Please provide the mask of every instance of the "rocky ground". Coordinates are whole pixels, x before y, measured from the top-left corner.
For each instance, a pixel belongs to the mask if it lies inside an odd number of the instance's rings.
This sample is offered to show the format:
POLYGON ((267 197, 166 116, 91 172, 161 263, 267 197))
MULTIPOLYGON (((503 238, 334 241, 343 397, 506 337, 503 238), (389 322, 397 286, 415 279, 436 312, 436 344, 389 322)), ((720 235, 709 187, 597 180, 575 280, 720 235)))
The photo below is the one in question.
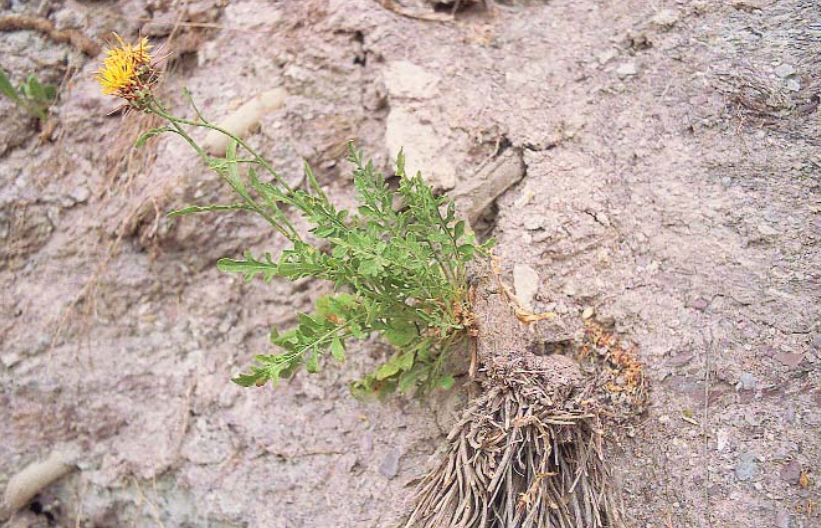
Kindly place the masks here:
MULTIPOLYGON (((451 6, 408 1, 118 0, 27 3, 5 0, 1 14, 34 14, 98 40, 115 30, 130 38, 171 39, 163 92, 179 112, 187 112, 179 91, 187 85, 205 113, 221 119, 252 97, 280 86, 288 92, 282 107, 260 116, 260 130, 249 139, 296 179, 306 158, 340 204, 352 203, 352 190, 342 148, 352 138, 386 170, 398 146, 442 188, 459 197, 500 154, 520 153, 525 167, 493 208, 490 221, 506 274, 529 267, 538 275, 535 305, 567 317, 590 315, 636 345, 652 386, 651 405, 638 423, 609 432, 608 453, 621 486, 629 527, 696 526, 806 528, 821 525, 821 325, 821 112, 821 31, 818 3, 803 0, 486 2, 452 14, 451 6)), ((375 341, 350 351, 346 369, 331 365, 317 376, 300 375, 275 390, 243 390, 227 380, 266 347, 269 326, 286 328, 326 284, 247 284, 214 270, 215 259, 250 249, 275 252, 284 245, 255 220, 236 214, 170 220, 163 213, 182 204, 216 201, 227 194, 179 140, 163 137, 134 152, 133 139, 151 124, 145 117, 108 115, 117 103, 101 96, 92 78, 99 61, 36 30, 0 31, 0 63, 15 80, 31 71, 61 87, 54 129, 43 142, 34 125, 7 100, 0 100, 0 340, 0 488, 28 464, 56 452, 78 466, 6 522, 10 526, 191 526, 260 527, 391 526, 401 518, 410 489, 426 468, 465 397, 457 391, 424 404, 403 399, 383 403, 354 401, 345 385, 389 353, 375 341)))

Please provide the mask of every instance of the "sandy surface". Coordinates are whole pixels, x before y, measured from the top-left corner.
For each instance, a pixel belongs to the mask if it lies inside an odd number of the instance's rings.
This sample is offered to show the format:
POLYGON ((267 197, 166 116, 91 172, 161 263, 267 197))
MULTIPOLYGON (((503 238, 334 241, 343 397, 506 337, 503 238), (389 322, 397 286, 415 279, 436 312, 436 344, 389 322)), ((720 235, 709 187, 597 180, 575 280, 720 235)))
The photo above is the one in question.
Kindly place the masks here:
MULTIPOLYGON (((397 141, 441 187, 467 186, 482 164, 506 147, 522 151, 526 176, 499 199, 494 231, 507 273, 520 262, 540 273, 537 307, 571 315, 592 307, 597 319, 636 344, 652 385, 652 406, 636 425, 610 433, 608 452, 622 489, 629 527, 821 527, 821 325, 821 113, 821 33, 818 6, 806 1, 595 2, 562 0, 498 3, 489 10, 471 9, 441 23, 400 15, 371 0, 235 2, 136 0, 44 3, 44 12, 61 28, 75 27, 97 39, 114 30, 133 38, 139 29, 161 41, 180 20, 171 48, 174 52, 162 90, 179 112, 185 112, 179 90, 188 85, 206 114, 219 119, 258 93, 282 86, 289 92, 284 107, 264 115, 251 142, 268 154, 282 173, 298 179, 302 157, 308 159, 340 205, 352 202, 352 190, 342 148, 352 138, 386 169, 397 141)), ((8 526, 324 527, 389 526, 402 516, 411 487, 428 465, 465 396, 458 391, 429 402, 361 403, 350 396, 345 385, 389 353, 374 341, 350 351, 347 368, 331 365, 316 377, 302 374, 275 390, 244 390, 227 381, 257 353, 266 352, 269 326, 288 327, 296 310, 307 310, 324 283, 245 284, 214 269, 215 260, 248 249, 276 252, 283 244, 254 219, 235 214, 169 220, 163 213, 182 204, 216 202, 228 194, 174 137, 154 140, 141 152, 130 147, 147 120, 107 115, 116 104, 102 97, 92 78, 98 61, 31 31, 0 32, 0 63, 16 79, 31 71, 63 86, 52 142, 40 143, 34 126, 5 99, 0 104, 0 487, 28 464, 58 451, 80 468, 48 488, 8 526)), ((36 12, 35 7, 11 1, 3 12, 36 12)), ((421 0, 404 4, 416 13, 427 8, 421 0)))

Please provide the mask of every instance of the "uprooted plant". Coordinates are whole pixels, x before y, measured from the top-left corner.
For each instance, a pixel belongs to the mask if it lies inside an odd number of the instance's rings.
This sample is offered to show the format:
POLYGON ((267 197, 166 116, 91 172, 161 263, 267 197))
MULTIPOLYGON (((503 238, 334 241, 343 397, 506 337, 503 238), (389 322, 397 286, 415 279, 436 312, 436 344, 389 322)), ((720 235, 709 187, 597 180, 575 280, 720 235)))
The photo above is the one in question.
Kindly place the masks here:
POLYGON ((167 124, 144 135, 138 142, 165 132, 181 136, 241 199, 237 203, 193 206, 175 211, 173 215, 217 211, 244 211, 258 214, 291 244, 278 257, 245 255, 244 259, 221 259, 218 268, 242 274, 246 279, 282 277, 293 280, 310 277, 332 282, 336 293, 318 299, 314 315, 300 314, 297 328, 282 334, 272 332, 272 342, 283 350, 277 354, 256 356, 257 364, 233 381, 245 386, 262 385, 292 376, 300 366, 315 372, 326 354, 343 361, 346 341, 377 333, 396 348, 393 357, 353 387, 365 392, 403 391, 421 393, 453 385, 447 363, 452 352, 470 343, 474 354, 471 373, 480 377, 484 393, 471 404, 449 435, 446 455, 423 481, 406 525, 410 527, 557 527, 592 528, 621 525, 601 447, 602 432, 591 393, 592 389, 573 358, 558 354, 543 356, 529 351, 538 333, 526 327, 548 317, 524 312, 499 276, 489 255, 489 244, 478 244, 447 198, 436 196, 420 175, 405 175, 402 154, 397 161, 398 189, 392 190, 382 175, 351 146, 349 159, 354 165, 354 187, 360 205, 355 214, 336 208, 306 165, 306 186, 292 186, 241 138, 207 120, 186 93, 194 118, 173 116, 152 92, 158 77, 145 40, 130 46, 118 38, 119 46, 110 50, 98 77, 106 93, 125 99, 125 109, 159 115, 167 124), (230 140, 225 157, 212 157, 188 133, 193 126, 224 133, 230 140), (292 222, 293 214, 302 215, 311 226, 311 237, 301 234, 292 222), (478 276, 469 286, 468 271, 478 276))

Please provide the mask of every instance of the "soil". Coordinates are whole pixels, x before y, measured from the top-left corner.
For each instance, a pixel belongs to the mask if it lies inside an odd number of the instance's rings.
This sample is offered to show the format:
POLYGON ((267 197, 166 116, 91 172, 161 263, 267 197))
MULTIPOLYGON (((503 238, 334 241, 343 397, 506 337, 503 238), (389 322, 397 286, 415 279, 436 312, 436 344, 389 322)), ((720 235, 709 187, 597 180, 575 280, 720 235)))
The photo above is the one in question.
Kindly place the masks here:
MULTIPOLYGON (((463 187, 505 148, 521 151, 526 174, 497 200, 491 227, 505 274, 526 263, 541 277, 534 307, 579 321, 585 313, 635 346, 652 390, 648 409, 639 420, 607 432, 607 455, 622 491, 628 527, 693 526, 808 528, 821 525, 821 137, 821 33, 817 3, 803 0, 466 2, 463 11, 411 1, 116 0, 29 3, 5 0, 3 12, 49 17, 58 30, 77 29, 98 41, 115 30, 132 40, 141 31, 157 41, 173 35, 162 93, 178 112, 187 112, 180 90, 187 85, 204 112, 218 119, 256 95, 281 85, 289 94, 283 108, 262 116, 260 130, 248 139, 295 179, 306 158, 341 205, 352 203, 352 188, 342 149, 351 138, 388 171, 392 145, 408 137, 407 154, 443 189, 463 187)), ((117 103, 102 96, 92 77, 100 60, 33 30, 0 32, 1 67, 15 80, 34 70, 40 79, 61 85, 54 132, 43 143, 34 124, 7 100, 0 100, 0 406, 0 488, 27 465, 59 451, 79 468, 41 492, 8 526, 182 526, 267 527, 392 526, 406 513, 412 487, 436 461, 437 450, 469 395, 460 389, 423 403, 400 399, 372 403, 351 398, 346 385, 389 354, 387 347, 370 341, 349 351, 349 363, 269 389, 244 390, 228 380, 267 347, 269 327, 287 328, 327 285, 315 282, 251 284, 215 271, 216 258, 283 248, 260 222, 242 215, 209 215, 170 220, 164 213, 183 204, 228 200, 228 194, 179 139, 158 137, 136 152, 132 141, 151 124, 142 116, 108 115, 117 103)))

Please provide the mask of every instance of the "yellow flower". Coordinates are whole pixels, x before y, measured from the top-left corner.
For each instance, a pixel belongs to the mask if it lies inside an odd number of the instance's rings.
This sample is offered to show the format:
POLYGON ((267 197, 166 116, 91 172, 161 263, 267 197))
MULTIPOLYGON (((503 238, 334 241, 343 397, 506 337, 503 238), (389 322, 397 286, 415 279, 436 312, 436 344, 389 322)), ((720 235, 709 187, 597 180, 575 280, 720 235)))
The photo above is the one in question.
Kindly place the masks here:
POLYGON ((126 44, 121 37, 114 32, 118 45, 107 50, 105 58, 96 78, 100 84, 104 94, 118 96, 128 100, 134 100, 140 97, 140 92, 150 87, 156 80, 157 76, 156 72, 151 66, 150 44, 146 38, 142 38, 137 45, 126 44))

